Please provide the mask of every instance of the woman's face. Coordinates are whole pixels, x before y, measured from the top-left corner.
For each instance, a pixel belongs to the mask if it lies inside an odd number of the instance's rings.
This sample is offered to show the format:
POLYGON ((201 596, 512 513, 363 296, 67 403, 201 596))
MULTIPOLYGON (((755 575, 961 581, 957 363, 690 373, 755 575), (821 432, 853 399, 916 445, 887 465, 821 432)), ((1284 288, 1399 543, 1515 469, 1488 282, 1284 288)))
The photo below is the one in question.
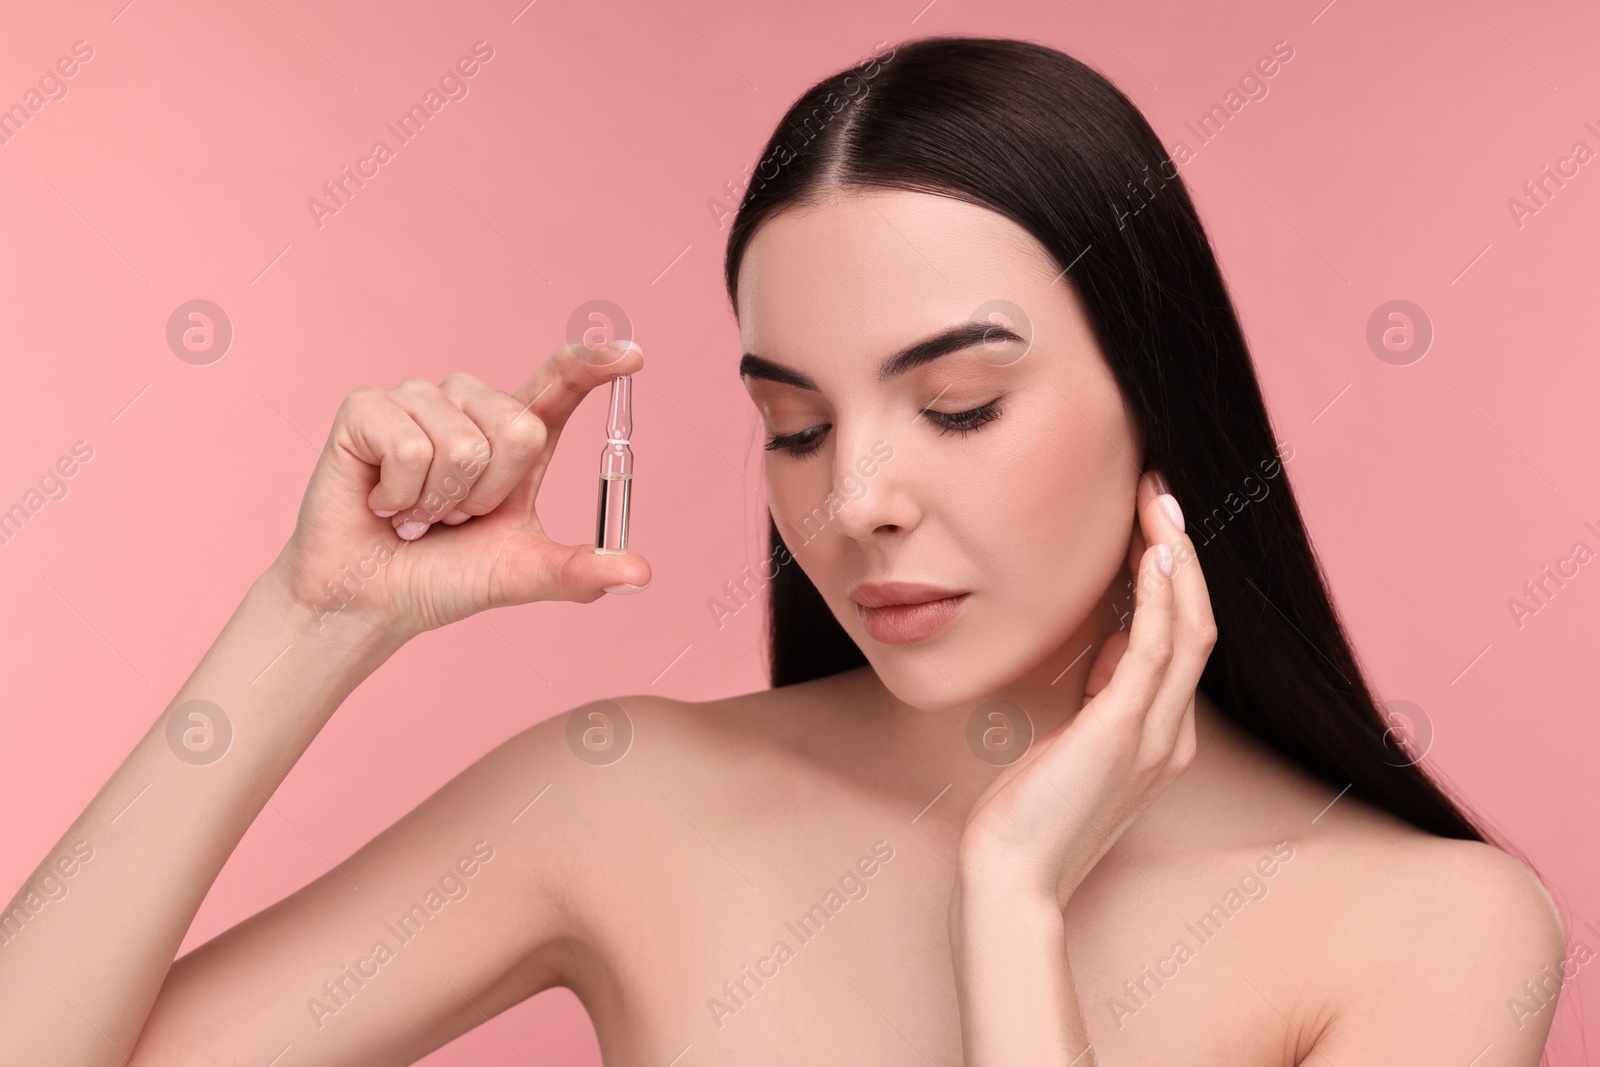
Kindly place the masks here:
POLYGON ((892 694, 920 708, 949 707, 998 696, 1039 708, 1081 692, 1084 663, 1073 674, 1075 686, 1050 684, 1085 647, 1119 626, 1110 602, 1121 597, 1142 457, 1138 434, 1063 268, 1027 231, 994 211, 945 196, 876 190, 779 213, 759 227, 741 263, 738 287, 744 382, 765 423, 769 505, 788 548, 892 694), (869 611, 860 606, 941 595, 872 588, 893 581, 931 585, 960 596, 928 608, 869 611), (971 321, 983 324, 941 356, 887 362, 914 345, 971 321))

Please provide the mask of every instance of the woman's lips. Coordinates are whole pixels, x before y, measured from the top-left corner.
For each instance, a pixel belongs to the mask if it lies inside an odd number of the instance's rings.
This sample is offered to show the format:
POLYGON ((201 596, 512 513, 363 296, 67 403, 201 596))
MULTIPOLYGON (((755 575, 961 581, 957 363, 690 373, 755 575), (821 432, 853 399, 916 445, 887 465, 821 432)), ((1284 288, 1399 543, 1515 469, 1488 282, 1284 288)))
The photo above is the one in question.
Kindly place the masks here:
POLYGON ((867 633, 876 640, 885 644, 903 644, 925 640, 937 634, 956 617, 969 594, 963 593, 923 603, 869 607, 857 603, 857 609, 867 633))

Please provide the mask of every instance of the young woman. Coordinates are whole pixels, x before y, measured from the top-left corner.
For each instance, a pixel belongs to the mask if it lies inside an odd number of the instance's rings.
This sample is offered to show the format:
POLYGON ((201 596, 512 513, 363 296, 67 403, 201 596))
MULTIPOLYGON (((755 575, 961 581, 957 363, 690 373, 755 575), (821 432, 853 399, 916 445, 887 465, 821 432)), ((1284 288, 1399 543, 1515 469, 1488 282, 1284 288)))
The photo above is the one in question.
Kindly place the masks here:
POLYGON ((739 370, 768 430, 773 688, 703 704, 609 693, 507 740, 322 878, 174 961, 198 905, 248 825, 345 696, 411 637, 494 606, 625 593, 650 584, 646 560, 551 543, 536 518, 537 491, 567 418, 591 389, 646 367, 640 350, 565 346, 509 395, 468 374, 353 391, 340 408, 290 538, 161 717, 13 900, 0 953, 0 1061, 23 1064, 407 1064, 544 988, 570 986, 592 1015, 606 1064, 1286 1064, 1533 1065, 1541 1056, 1565 935, 1540 882, 1484 835, 1422 772, 1375 706, 1314 560, 1236 317, 1191 201, 1158 140, 1128 99, 1084 65, 1039 44, 931 37, 886 50, 810 89, 778 126, 741 206, 727 247, 726 278, 745 352, 739 370), (71 895, 33 908, 39 887, 65 878, 71 895), (225 759, 196 756, 227 730, 225 759))

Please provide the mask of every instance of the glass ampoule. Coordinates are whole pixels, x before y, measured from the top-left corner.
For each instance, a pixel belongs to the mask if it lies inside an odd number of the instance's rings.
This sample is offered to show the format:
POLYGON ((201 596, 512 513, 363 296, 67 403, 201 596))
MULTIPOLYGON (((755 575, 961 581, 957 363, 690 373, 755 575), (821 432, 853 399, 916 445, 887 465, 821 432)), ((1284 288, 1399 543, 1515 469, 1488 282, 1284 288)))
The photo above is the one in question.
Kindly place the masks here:
POLYGON ((630 446, 632 421, 631 410, 631 375, 621 375, 613 380, 607 426, 606 444, 602 453, 595 544, 595 551, 600 554, 625 554, 627 550, 630 494, 633 471, 633 457, 630 446))

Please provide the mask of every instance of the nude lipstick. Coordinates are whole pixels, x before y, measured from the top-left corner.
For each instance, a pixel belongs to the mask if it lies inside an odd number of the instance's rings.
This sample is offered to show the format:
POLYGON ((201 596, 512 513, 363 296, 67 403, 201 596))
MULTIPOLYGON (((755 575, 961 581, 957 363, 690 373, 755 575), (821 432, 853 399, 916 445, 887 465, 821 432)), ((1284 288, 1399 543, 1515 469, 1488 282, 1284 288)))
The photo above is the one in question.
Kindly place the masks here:
POLYGON ((874 640, 886 644, 905 644, 929 639, 949 625, 960 612, 968 594, 917 583, 867 583, 854 587, 851 594, 865 629, 874 640))

